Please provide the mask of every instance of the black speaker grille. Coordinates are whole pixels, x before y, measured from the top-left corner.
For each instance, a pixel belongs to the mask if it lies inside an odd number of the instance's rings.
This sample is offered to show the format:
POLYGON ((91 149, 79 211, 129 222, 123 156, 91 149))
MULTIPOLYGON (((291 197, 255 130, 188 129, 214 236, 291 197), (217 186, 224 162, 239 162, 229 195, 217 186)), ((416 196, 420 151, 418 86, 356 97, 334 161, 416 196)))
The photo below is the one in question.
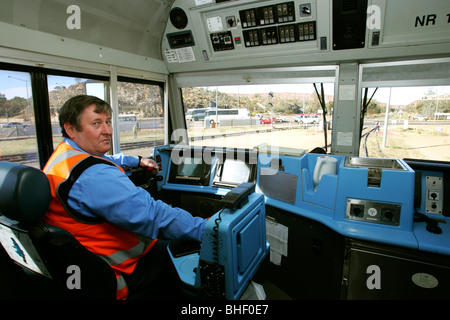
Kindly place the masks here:
POLYGON ((179 8, 180 7, 176 7, 172 9, 170 13, 170 20, 174 27, 176 27, 178 29, 183 29, 187 26, 188 20, 187 16, 183 9, 179 8))

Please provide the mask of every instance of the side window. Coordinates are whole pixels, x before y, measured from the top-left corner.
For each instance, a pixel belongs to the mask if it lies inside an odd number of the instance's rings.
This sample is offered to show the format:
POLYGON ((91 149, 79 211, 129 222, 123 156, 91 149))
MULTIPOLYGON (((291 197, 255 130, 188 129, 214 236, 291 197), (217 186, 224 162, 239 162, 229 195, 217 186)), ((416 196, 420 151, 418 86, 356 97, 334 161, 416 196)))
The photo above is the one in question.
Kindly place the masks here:
POLYGON ((423 159, 443 161, 450 161, 450 124, 450 86, 424 86, 417 87, 367 88, 367 94, 369 103, 365 105, 364 121, 361 130, 360 156, 386 158, 404 158, 423 159))
POLYGON ((105 100, 105 94, 108 82, 89 79, 75 77, 63 76, 49 75, 47 79, 48 81, 48 89, 50 108, 50 113, 52 128, 53 147, 56 148, 63 138, 62 136, 58 118, 59 114, 59 110, 66 101, 72 97, 77 95, 84 94, 93 95, 105 100))
POLYGON ((12 71, 0 70, 0 160, 20 163, 34 167, 39 168, 39 164, 33 103, 30 77, 30 73, 12 71))
POLYGON ((119 117, 120 145, 121 152, 131 155, 144 155, 148 153, 148 148, 155 145, 160 145, 164 143, 164 110, 160 85, 151 83, 140 83, 132 81, 118 81, 118 91, 119 117))

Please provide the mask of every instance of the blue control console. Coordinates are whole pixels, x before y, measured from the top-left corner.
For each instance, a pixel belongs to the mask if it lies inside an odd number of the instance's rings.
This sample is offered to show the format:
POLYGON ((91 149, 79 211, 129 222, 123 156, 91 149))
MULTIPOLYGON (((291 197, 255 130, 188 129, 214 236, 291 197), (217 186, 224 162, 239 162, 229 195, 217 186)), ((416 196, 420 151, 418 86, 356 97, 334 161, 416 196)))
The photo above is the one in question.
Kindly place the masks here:
POLYGON ((200 252, 195 252, 177 257, 169 247, 169 254, 182 282, 193 289, 192 292, 199 292, 201 296, 209 298, 235 300, 241 297, 269 250, 269 244, 266 240, 265 213, 264 198, 262 194, 252 193, 251 184, 244 184, 235 188, 240 190, 231 189, 229 197, 224 196, 224 208, 212 216, 207 222, 200 252))
MULTIPOLYGON (((251 181, 256 184, 255 194, 251 194, 249 204, 234 211, 226 209, 222 212, 222 222, 250 213, 246 208, 253 205, 255 197, 262 196, 263 206, 269 206, 319 222, 343 236, 356 239, 370 241, 446 255, 450 255, 450 213, 448 199, 450 175, 450 166, 446 163, 426 163, 396 159, 369 158, 337 155, 327 155, 308 153, 299 155, 281 154, 246 154, 242 158, 246 162, 244 166, 233 166, 229 159, 216 151, 192 147, 179 151, 169 146, 155 148, 155 154, 161 166, 158 188, 163 190, 209 194, 216 197, 222 197, 227 194, 231 187, 223 183, 234 179, 238 168, 247 168, 243 182, 251 181), (173 155, 179 155, 192 154, 191 162, 186 161, 182 165, 174 165, 173 155), (235 212, 233 217, 228 216, 231 212, 235 212), (210 159, 209 163, 204 163, 206 159, 210 159), (422 218, 416 219, 420 213, 422 218)), ((211 269, 206 262, 213 263, 213 251, 207 235, 205 239, 209 244, 202 244, 202 256, 193 262, 199 270, 194 279, 192 274, 187 282, 200 286, 202 269, 207 274, 211 269), (205 262, 205 268, 200 267, 200 260, 205 262)), ((219 262, 224 268, 231 256, 229 252, 223 251, 219 255, 219 262)), ((214 222, 218 216, 214 216, 209 220, 207 234, 211 233, 215 226, 214 222)), ((231 233, 231 227, 220 227, 219 232, 231 233)), ((248 259, 241 256, 234 263, 241 259, 241 269, 248 259)), ((239 251, 237 244, 235 249, 228 247, 224 250, 239 251)), ((236 237, 236 235, 220 235, 221 239, 225 237, 236 237)), ((242 238, 247 237, 247 231, 238 236, 242 238)), ((235 151, 236 158, 240 158, 239 151, 235 151)), ((238 279, 235 269, 232 276, 238 279)), ((228 297, 234 297, 232 293, 227 293, 228 297)))

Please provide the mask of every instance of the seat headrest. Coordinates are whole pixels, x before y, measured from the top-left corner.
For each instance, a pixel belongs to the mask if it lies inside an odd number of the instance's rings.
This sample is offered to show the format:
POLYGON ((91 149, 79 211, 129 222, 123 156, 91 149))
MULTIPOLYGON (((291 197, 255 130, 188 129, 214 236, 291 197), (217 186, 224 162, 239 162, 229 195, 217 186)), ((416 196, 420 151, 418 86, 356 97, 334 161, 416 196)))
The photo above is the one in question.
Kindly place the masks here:
POLYGON ((14 163, 4 161, 0 161, 0 213, 11 219, 24 223, 29 224, 37 223, 47 213, 51 198, 51 193, 49 181, 46 175, 38 169, 14 163))

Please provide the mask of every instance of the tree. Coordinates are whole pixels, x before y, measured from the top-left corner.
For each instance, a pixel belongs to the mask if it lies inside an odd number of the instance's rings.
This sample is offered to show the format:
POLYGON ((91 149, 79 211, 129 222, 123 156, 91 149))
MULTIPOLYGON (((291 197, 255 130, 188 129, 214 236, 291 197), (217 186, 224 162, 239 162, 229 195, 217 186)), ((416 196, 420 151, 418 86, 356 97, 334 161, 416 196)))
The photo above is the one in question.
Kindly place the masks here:
POLYGON ((30 120, 29 119, 28 108, 28 104, 26 99, 21 97, 15 97, 9 100, 3 95, 0 98, 0 115, 6 117, 6 112, 8 115, 8 117, 14 117, 22 114, 24 119, 30 120))

